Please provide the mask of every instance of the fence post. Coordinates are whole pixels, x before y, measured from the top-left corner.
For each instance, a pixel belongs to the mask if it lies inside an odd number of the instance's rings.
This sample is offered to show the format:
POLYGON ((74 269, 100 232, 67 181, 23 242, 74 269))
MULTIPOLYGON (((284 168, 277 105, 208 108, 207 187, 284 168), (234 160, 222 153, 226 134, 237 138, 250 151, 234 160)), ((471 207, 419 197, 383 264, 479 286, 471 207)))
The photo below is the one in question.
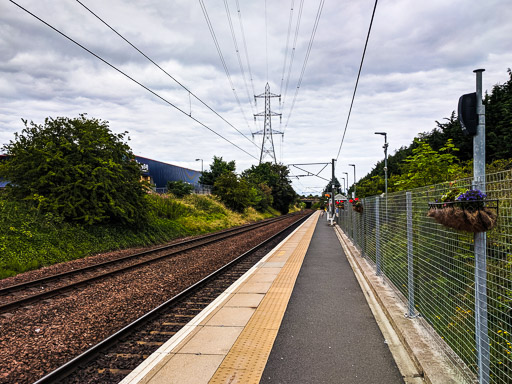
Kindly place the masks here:
POLYGON ((375 204, 376 222, 376 270, 377 276, 381 276, 381 265, 380 244, 380 233, 379 212, 379 204, 380 196, 379 198, 377 195, 375 204))
POLYGON ((365 232, 366 216, 366 199, 363 199, 362 203, 364 208, 361 219, 362 219, 361 241, 361 247, 362 251, 361 256, 365 258, 366 252, 366 240, 365 236, 366 230, 365 232))
MULTIPOLYGON (((475 330, 478 364, 479 384, 488 384, 490 381, 489 368, 490 362, 490 351, 488 331, 487 292, 486 243, 486 232, 474 233, 475 271, 475 330)), ((484 194, 486 189, 485 170, 485 106, 482 105, 482 75, 483 69, 478 69, 474 71, 476 74, 476 110, 478 117, 477 133, 473 138, 473 177, 474 175, 473 188, 479 188, 484 194)))
POLYGON ((414 295, 413 254, 413 231, 412 208, 412 196, 411 192, 406 192, 406 198, 407 220, 407 236, 408 278, 408 317, 412 318, 415 316, 414 301, 414 295))
POLYGON ((353 236, 353 240, 355 245, 357 245, 357 234, 356 219, 356 215, 355 210, 354 212, 352 208, 352 213, 351 211, 352 217, 352 221, 353 233, 352 231, 353 236))

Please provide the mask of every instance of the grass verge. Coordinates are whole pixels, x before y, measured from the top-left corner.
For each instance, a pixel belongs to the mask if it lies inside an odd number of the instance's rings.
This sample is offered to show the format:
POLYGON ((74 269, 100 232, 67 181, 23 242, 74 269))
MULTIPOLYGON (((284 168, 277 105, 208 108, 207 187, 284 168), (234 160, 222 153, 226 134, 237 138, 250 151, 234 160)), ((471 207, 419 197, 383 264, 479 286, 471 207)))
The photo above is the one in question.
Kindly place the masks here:
POLYGON ((132 228, 116 224, 86 226, 65 222, 61 218, 51 214, 43 214, 23 202, 7 201, 0 193, 0 279, 38 268, 103 252, 126 248, 159 244, 181 237, 211 232, 278 215, 277 210, 261 213, 251 208, 242 214, 232 212, 212 196, 190 195, 178 200, 171 195, 146 195, 149 202, 149 223, 141 228, 132 228))

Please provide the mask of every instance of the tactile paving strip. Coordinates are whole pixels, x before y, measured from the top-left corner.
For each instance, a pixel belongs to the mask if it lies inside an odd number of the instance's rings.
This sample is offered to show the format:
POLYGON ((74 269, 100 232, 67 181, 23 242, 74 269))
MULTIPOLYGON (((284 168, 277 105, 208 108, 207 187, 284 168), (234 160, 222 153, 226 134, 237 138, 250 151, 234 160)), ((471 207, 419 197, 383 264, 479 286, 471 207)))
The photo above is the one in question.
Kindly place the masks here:
MULTIPOLYGON (((310 221, 309 225, 295 235, 301 239, 267 293, 226 357, 209 382, 210 384, 241 383, 247 384, 254 383, 259 383, 281 323, 295 283, 318 220, 318 214, 310 221)), ((296 244, 292 237, 286 246, 292 246, 296 244)), ((282 257, 283 252, 277 252, 274 258, 282 257)), ((268 261, 273 262, 273 256, 268 261)))

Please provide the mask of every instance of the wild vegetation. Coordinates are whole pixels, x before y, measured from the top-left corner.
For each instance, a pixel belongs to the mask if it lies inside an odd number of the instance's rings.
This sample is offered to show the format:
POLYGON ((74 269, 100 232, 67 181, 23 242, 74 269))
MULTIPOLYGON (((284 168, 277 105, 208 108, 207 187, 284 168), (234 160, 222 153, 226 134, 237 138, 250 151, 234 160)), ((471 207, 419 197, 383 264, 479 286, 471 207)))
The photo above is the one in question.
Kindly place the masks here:
POLYGON ((237 213, 230 210, 214 196, 190 195, 179 198, 169 195, 147 194, 143 197, 146 205, 147 220, 143 226, 131 226, 120 223, 103 223, 88 225, 69 221, 51 212, 43 212, 27 201, 14 201, 7 198, 5 193, 0 193, 0 279, 19 273, 49 265, 117 249, 145 246, 162 243, 176 238, 210 232, 277 215, 278 212, 271 210, 261 213, 250 207, 243 213, 237 213))
POLYGON ((203 173, 202 183, 213 185, 214 196, 200 196, 191 194, 193 187, 189 184, 178 181, 168 183, 169 194, 158 195, 151 192, 150 186, 140 182, 141 171, 126 140, 126 133, 116 134, 111 132, 107 122, 81 115, 77 118, 47 118, 43 124, 24 121, 25 128, 2 148, 8 158, 0 163, 0 178, 10 181, 5 190, 0 191, 0 278, 48 265, 111 250, 161 243, 179 237, 213 231, 285 213, 295 204, 296 195, 287 178, 287 168, 281 165, 264 164, 253 167, 241 176, 235 174, 235 161, 227 162, 215 157, 210 170, 203 173))
MULTIPOLYGON (((472 137, 463 135, 456 115, 453 111, 449 118, 445 118, 442 122, 436 121, 436 127, 430 132, 421 134, 407 147, 403 147, 388 157, 388 192, 402 191, 408 189, 471 176, 473 151, 472 137)), ((512 71, 508 69, 508 80, 503 84, 495 84, 490 94, 486 94, 483 101, 486 109, 486 160, 488 173, 512 169, 512 71)), ((374 169, 356 184, 357 192, 360 197, 373 196, 384 192, 384 160, 376 164, 374 169)))

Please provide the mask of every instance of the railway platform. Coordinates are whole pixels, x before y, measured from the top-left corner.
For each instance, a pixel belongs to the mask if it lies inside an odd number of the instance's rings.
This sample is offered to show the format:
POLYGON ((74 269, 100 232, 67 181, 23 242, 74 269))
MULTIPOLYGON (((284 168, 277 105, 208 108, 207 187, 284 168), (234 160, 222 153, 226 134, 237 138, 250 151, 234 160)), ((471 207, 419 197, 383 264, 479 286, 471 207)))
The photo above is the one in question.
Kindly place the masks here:
POLYGON ((423 381, 382 313, 371 297, 370 290, 354 271, 336 230, 317 212, 291 234, 234 284, 124 379, 122 384, 149 383, 327 383, 419 383, 423 381))

